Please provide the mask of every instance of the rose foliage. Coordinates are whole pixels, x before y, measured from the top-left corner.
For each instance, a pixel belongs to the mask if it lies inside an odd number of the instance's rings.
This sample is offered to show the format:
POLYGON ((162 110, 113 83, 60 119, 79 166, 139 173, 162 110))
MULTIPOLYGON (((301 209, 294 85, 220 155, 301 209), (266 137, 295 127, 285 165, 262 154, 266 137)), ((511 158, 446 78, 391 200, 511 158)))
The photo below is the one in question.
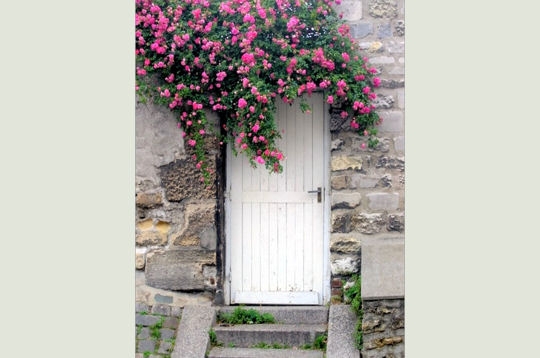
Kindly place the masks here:
POLYGON ((350 119, 351 129, 368 138, 368 145, 372 148, 377 143, 375 126, 381 121, 372 104, 377 95, 372 90, 380 84, 376 69, 367 65, 367 58, 359 57, 358 48, 351 37, 348 26, 334 10, 332 0, 238 0, 220 1, 198 0, 136 0, 136 90, 142 99, 152 98, 156 102, 167 106, 178 114, 178 127, 182 129, 185 142, 193 149, 195 164, 209 178, 205 155, 205 139, 211 134, 222 136, 222 143, 231 142, 235 154, 242 153, 248 157, 252 165, 263 164, 271 171, 281 172, 284 155, 275 145, 280 136, 274 117, 276 100, 291 103, 298 98, 302 111, 311 110, 303 97, 317 91, 324 91, 325 101, 338 111, 342 117, 350 119), (217 112, 223 134, 214 132, 206 116, 208 110, 217 112))

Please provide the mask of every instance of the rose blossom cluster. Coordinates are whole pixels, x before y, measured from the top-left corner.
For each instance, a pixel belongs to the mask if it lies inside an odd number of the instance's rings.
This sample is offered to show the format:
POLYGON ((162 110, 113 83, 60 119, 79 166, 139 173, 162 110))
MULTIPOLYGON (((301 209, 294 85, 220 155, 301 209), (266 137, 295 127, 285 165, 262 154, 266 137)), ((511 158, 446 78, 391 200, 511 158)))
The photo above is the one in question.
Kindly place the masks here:
MULTIPOLYGON (((167 106, 178 115, 178 124, 189 147, 193 148, 193 159, 205 178, 209 178, 204 145, 209 134, 222 136, 221 143, 228 142, 232 144, 234 152, 246 155, 253 165, 260 164, 275 172, 280 172, 285 155, 276 145, 279 135, 274 117, 276 99, 289 103, 299 99, 302 110, 309 110, 303 99, 316 91, 324 91, 326 103, 340 107, 342 117, 350 120, 351 129, 362 135, 375 136, 377 132, 375 128, 380 119, 371 102, 377 97, 373 89, 380 85, 380 79, 375 76, 377 69, 368 66, 367 58, 361 57, 347 25, 336 15, 332 5, 340 2, 332 0, 238 0, 220 1, 198 0, 136 0, 135 30, 136 88, 140 96, 167 106), (213 133, 206 116, 209 111, 218 112, 222 133, 213 133)), ((377 143, 372 137, 370 144, 377 143)))

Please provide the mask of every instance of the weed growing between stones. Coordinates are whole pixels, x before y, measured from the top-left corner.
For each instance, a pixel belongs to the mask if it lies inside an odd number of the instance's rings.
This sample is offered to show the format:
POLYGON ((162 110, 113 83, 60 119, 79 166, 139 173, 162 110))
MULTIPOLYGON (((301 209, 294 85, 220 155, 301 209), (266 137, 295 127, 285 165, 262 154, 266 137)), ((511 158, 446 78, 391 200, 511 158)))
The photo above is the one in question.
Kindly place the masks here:
POLYGON ((287 349, 291 347, 287 345, 278 344, 280 343, 275 343, 269 344, 264 342, 260 342, 260 343, 253 345, 252 348, 272 349, 287 349))
POLYGON ((160 331, 163 325, 165 319, 162 315, 162 318, 161 316, 158 322, 157 322, 152 326, 150 326, 151 333, 151 337, 156 340, 160 339, 161 337, 161 331, 160 331))
POLYGON ((227 313, 221 312, 218 316, 218 323, 233 324, 254 324, 275 323, 274 317, 269 313, 264 313, 262 314, 257 311, 253 309, 245 309, 241 306, 235 309, 232 313, 227 313))
POLYGON ((355 275, 351 278, 353 281, 352 287, 345 283, 344 292, 345 302, 350 304, 353 311, 358 318, 355 329, 355 345, 357 349, 361 350, 363 346, 363 340, 362 323, 363 315, 361 295, 361 276, 355 275))
POLYGON ((306 344, 301 347, 301 349, 309 350, 311 350, 309 349, 326 351, 327 337, 328 333, 324 332, 323 334, 320 334, 316 336, 314 342, 311 344, 306 344))
POLYGON ((211 346, 223 346, 223 343, 217 341, 217 336, 213 328, 211 328, 208 333, 209 333, 209 337, 211 346))

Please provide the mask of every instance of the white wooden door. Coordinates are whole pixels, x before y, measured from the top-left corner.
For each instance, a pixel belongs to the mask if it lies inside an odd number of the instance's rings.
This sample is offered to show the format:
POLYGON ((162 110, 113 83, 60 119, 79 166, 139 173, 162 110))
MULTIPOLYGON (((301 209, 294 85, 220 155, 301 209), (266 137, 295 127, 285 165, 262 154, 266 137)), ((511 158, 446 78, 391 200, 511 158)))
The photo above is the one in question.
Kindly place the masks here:
POLYGON ((285 153, 284 169, 281 174, 271 174, 262 166, 253 169, 243 155, 234 156, 229 150, 227 166, 228 212, 226 216, 228 227, 227 250, 229 262, 230 304, 323 304, 325 261, 323 238, 325 187, 323 98, 321 94, 315 94, 308 99, 312 109, 311 113, 301 113, 298 104, 278 104, 276 117, 282 136, 278 146, 285 153))

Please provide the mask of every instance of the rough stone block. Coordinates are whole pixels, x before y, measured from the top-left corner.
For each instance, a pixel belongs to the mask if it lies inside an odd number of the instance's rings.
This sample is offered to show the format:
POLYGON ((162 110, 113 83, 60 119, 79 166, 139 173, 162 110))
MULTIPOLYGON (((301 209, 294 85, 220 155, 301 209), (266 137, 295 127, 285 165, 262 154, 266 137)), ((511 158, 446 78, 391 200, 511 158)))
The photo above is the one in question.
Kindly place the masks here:
POLYGON ((381 87, 384 88, 391 88, 389 89, 398 88, 403 88, 405 84, 405 83, 404 79, 397 80, 391 79, 381 79, 381 87))
POLYGON ((136 254, 135 263, 136 269, 140 270, 144 269, 145 265, 146 251, 146 249, 141 249, 137 248, 136 250, 136 254))
POLYGON ((361 194, 357 192, 339 192, 337 191, 332 193, 332 206, 331 204, 332 209, 347 208, 354 208, 361 204, 361 194))
POLYGON ((394 32, 396 36, 404 36, 405 31, 405 27, 404 20, 397 20, 395 24, 395 32, 394 32))
POLYGON ((359 272, 360 264, 361 260, 359 255, 341 255, 331 254, 331 271, 332 275, 351 275, 359 272))
POLYGON ((215 265, 215 252, 199 249, 187 249, 183 250, 172 250, 164 252, 148 253, 145 273, 147 285, 158 288, 169 290, 189 291, 196 290, 203 290, 205 286, 205 279, 203 275, 203 265, 215 265))
POLYGON ((397 169, 401 171, 404 171, 405 166, 404 165, 405 163, 403 158, 396 157, 392 157, 382 156, 377 159, 377 161, 375 165, 376 168, 393 169, 397 169))
POLYGON ((147 180, 152 183, 156 183, 159 181, 155 168, 171 162, 177 157, 185 152, 183 139, 179 134, 175 114, 165 107, 158 105, 137 103, 135 113, 135 156, 137 159, 135 165, 137 179, 144 181, 147 180))
POLYGON ((366 51, 370 53, 382 52, 384 50, 383 45, 381 42, 377 41, 372 41, 374 42, 363 42, 359 43, 359 47, 361 50, 366 51))
POLYGON ((362 2, 355 0, 342 0, 340 5, 334 5, 334 9, 338 14, 343 13, 343 19, 347 21, 357 21, 362 19, 362 2))
POLYGON ((332 175, 331 180, 331 185, 332 189, 337 190, 339 190, 347 188, 347 184, 350 178, 346 175, 332 175))
POLYGON ((351 217, 351 230, 365 234, 373 234, 381 232, 384 227, 386 223, 385 217, 383 214, 377 213, 369 214, 371 213, 359 213, 351 217))
POLYGON ((163 202, 162 194, 158 192, 153 193, 149 193, 141 192, 136 194, 136 205, 142 208, 153 208, 164 203, 163 202))
POLYGON ((372 103, 375 107, 377 109, 389 109, 393 107, 394 103, 395 102, 393 97, 389 95, 386 95, 378 94, 376 99, 372 101, 372 103))
POLYGON ((393 214, 388 216, 388 221, 387 230, 390 231, 394 231, 403 232, 404 230, 405 222, 405 218, 403 214, 393 214))
POLYGON ((341 139, 340 138, 333 140, 331 143, 331 149, 332 151, 336 150, 340 150, 344 143, 345 142, 341 139))
MULTIPOLYGON (((162 184, 165 190, 165 194, 168 201, 175 202, 179 202, 187 198, 194 199, 199 199, 212 198, 216 196, 215 186, 207 188, 201 180, 201 172, 195 166, 192 160, 188 159, 180 159, 160 167, 160 175, 162 184)), ((215 161, 210 157, 208 160, 209 169, 213 171, 210 180, 213 183, 215 179, 215 161)))
POLYGON ((393 139, 394 141, 394 148, 396 152, 404 153, 405 149, 405 137, 403 136, 398 136, 393 139))
POLYGON ((371 57, 369 60, 369 63, 372 64, 391 64, 395 63, 395 59, 393 57, 385 56, 379 56, 375 57, 371 57))
POLYGON ((339 234, 335 233, 331 234, 330 245, 330 251, 333 253, 342 253, 349 254, 347 253, 357 254, 361 251, 361 242, 360 238, 358 234, 351 233, 347 234, 339 234))
POLYGON ((363 300, 383 299, 392 298, 400 298, 404 297, 404 263, 405 259, 404 254, 404 239, 400 237, 377 238, 371 237, 363 239, 362 246, 362 265, 361 269, 362 283, 361 291, 363 300))
POLYGON ((345 233, 350 231, 351 211, 333 210, 331 216, 331 225, 333 233, 340 232, 345 233))
POLYGON ((211 250, 216 250, 217 233, 215 224, 216 202, 211 202, 209 203, 196 203, 187 205, 185 211, 185 221, 183 229, 173 241, 173 245, 182 246, 199 246, 211 250))
POLYGON ((392 36, 392 28, 390 23, 384 23, 386 24, 381 24, 378 26, 377 37, 381 39, 386 38, 388 38, 392 36))
POLYGON ((368 7, 368 11, 370 15, 376 18, 393 18, 398 15, 398 11, 397 2, 393 0, 370 0, 368 7))
POLYGON ((386 44, 386 48, 388 52, 388 53, 392 54, 396 53, 397 54, 403 54, 405 51, 405 45, 404 41, 390 41, 386 44))
POLYGON ((386 112, 379 113, 383 119, 382 123, 378 127, 380 132, 404 132, 404 116, 402 111, 390 111, 386 112))
POLYGON ((351 175, 351 181, 350 186, 352 189, 359 188, 363 189, 370 188, 375 188, 380 179, 379 177, 370 176, 363 174, 358 174, 354 173, 356 174, 351 175))
POLYGON ((366 195, 368 199, 368 205, 370 209, 377 210, 393 211, 398 209, 399 205, 399 193, 370 193, 366 195))
POLYGON ((360 170, 362 167, 362 158, 358 157, 346 156, 336 156, 331 158, 331 170, 334 171, 348 170, 349 169, 356 170, 360 170))
POLYGON ((399 65, 394 67, 390 70, 387 72, 391 75, 404 75, 405 73, 405 69, 403 65, 399 65))
POLYGON ((163 245, 167 244, 168 240, 168 235, 171 227, 170 223, 158 220, 151 219, 147 219, 136 224, 136 244, 141 246, 158 245, 163 245))
POLYGON ((205 279, 205 286, 208 288, 216 289, 217 277, 217 270, 215 266, 207 266, 207 265, 203 267, 203 276, 205 279))
POLYGON ((371 23, 367 22, 361 22, 363 23, 354 24, 350 24, 350 32, 352 37, 356 39, 365 37, 373 33, 373 26, 371 23))

